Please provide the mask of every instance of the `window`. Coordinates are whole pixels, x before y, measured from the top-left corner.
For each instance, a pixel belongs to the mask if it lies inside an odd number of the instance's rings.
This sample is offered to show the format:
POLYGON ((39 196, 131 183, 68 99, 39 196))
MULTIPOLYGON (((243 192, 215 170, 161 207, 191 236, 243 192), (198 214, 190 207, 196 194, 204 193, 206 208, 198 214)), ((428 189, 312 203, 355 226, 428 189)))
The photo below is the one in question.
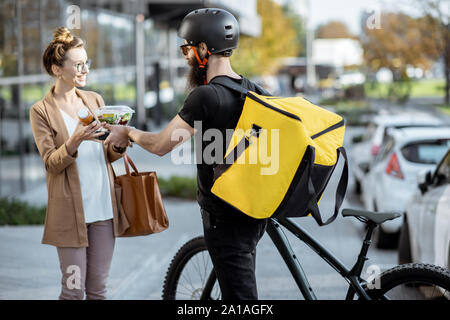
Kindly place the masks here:
POLYGON ((440 161, 447 151, 450 146, 450 139, 441 139, 439 140, 418 142, 406 145, 401 151, 403 156, 406 160, 414 163, 429 164, 436 164, 440 161))
POLYGON ((449 151, 439 166, 436 172, 435 181, 435 183, 439 185, 442 184, 450 183, 450 151, 449 151))
POLYGON ((391 152, 395 144, 394 141, 394 139, 388 135, 386 143, 383 145, 381 150, 378 154, 377 158, 376 158, 375 162, 379 162, 385 159, 391 152))

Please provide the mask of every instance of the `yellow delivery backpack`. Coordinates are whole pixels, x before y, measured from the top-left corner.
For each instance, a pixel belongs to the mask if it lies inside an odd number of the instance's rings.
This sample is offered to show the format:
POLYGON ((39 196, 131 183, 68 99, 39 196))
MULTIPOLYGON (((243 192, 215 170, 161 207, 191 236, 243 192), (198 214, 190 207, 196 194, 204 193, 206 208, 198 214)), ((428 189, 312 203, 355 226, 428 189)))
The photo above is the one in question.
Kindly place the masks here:
POLYGON ((345 129, 344 119, 339 115, 317 106, 300 97, 281 98, 264 95, 249 91, 226 77, 213 79, 212 84, 218 84, 240 93, 245 100, 242 112, 226 151, 224 161, 214 166, 214 180, 211 192, 221 199, 249 216, 259 219, 271 217, 299 217, 311 214, 320 226, 331 223, 336 217, 345 195, 348 179, 348 162, 343 144, 345 129), (341 153, 344 159, 344 167, 337 187, 334 213, 326 222, 322 221, 318 203, 336 166, 341 153))

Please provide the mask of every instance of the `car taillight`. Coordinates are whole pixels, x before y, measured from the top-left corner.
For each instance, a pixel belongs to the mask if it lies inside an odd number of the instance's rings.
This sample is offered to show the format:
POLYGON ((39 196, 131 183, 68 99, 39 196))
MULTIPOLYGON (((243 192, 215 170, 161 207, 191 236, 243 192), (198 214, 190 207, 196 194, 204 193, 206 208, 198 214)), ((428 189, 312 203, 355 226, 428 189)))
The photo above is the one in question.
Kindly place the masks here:
POLYGON ((372 156, 376 157, 377 156, 380 149, 381 148, 377 145, 372 145, 371 150, 371 152, 372 156))
POLYGON ((391 154, 391 156, 386 167, 386 173, 394 177, 401 179, 403 179, 403 175, 401 171, 399 163, 398 158, 395 152, 391 154))

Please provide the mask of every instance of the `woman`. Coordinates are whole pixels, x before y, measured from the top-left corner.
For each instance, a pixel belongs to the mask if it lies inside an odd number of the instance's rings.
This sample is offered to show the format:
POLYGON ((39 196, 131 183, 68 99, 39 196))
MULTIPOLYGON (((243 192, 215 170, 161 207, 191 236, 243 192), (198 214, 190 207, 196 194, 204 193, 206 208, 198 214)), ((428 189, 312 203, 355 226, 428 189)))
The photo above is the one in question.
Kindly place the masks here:
POLYGON ((42 243, 56 246, 62 274, 62 288, 59 299, 83 299, 85 291, 87 299, 106 299, 106 284, 112 258, 115 241, 115 237, 123 233, 129 227, 126 217, 117 210, 111 162, 120 158, 128 145, 128 141, 119 141, 114 145, 104 146, 97 138, 103 134, 95 132, 102 127, 97 119, 85 127, 78 119, 77 112, 86 106, 95 117, 95 109, 105 105, 102 98, 98 93, 76 89, 86 85, 86 77, 89 71, 89 64, 83 42, 80 38, 73 36, 67 28, 58 28, 54 34, 54 38, 48 46, 43 56, 43 63, 47 72, 56 79, 55 84, 43 99, 32 106, 30 112, 30 120, 36 144, 45 165, 48 194, 48 202, 42 243))

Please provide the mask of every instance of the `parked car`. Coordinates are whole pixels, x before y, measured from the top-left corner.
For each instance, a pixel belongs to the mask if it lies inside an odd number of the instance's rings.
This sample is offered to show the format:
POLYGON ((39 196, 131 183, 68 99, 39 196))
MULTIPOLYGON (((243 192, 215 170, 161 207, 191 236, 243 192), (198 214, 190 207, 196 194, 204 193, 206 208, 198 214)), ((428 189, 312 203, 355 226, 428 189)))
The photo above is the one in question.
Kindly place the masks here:
POLYGON ((415 112, 392 114, 387 114, 375 116, 368 126, 365 134, 353 138, 354 144, 350 159, 351 170, 355 179, 355 192, 361 195, 361 182, 369 171, 371 164, 378 154, 380 149, 386 141, 389 134, 389 130, 411 127, 426 127, 441 126, 445 124, 442 120, 425 113, 415 112))
POLYGON ((418 177, 418 187, 414 195, 408 205, 405 213, 399 241, 398 258, 400 264, 415 262, 429 263, 450 269, 450 148, 435 171, 429 171, 420 173, 418 177))
MULTIPOLYGON (((400 129, 391 130, 386 142, 378 154, 369 172, 362 181, 362 199, 366 209, 381 212, 395 212, 404 213, 407 205, 416 188, 417 173, 424 170, 433 170, 446 152, 450 146, 450 127, 411 127, 400 129)), ((385 223, 377 229, 377 248, 391 248, 397 246, 399 233, 402 223, 402 219, 395 219, 385 223)))

